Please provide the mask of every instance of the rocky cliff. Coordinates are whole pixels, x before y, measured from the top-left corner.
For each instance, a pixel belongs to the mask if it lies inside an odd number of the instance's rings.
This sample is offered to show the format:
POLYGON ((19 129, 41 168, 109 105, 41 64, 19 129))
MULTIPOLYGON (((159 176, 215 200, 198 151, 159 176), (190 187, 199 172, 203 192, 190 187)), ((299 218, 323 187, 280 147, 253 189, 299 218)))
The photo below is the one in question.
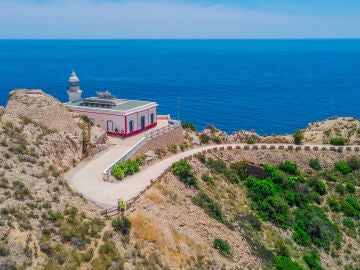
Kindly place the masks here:
POLYGON ((102 150, 106 149, 109 145, 105 132, 101 129, 95 126, 91 127, 91 139, 86 154, 84 150, 84 136, 87 136, 87 126, 77 113, 72 112, 56 99, 40 90, 33 90, 24 89, 11 91, 2 119, 6 122, 12 123, 17 126, 24 126, 24 137, 33 143, 42 143, 43 154, 50 158, 54 164, 60 166, 63 170, 67 170, 76 164, 86 156, 91 156, 102 150))

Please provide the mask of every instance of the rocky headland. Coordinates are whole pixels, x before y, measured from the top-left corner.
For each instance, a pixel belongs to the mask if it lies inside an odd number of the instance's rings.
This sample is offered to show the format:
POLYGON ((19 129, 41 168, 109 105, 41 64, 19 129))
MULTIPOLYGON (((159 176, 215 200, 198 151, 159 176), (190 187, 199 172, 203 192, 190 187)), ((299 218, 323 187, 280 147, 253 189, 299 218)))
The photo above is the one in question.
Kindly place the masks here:
MULTIPOLYGON (((185 181, 179 173, 169 171, 145 192, 125 214, 131 225, 129 232, 113 229, 113 219, 100 216, 101 209, 73 190, 63 176, 63 172, 111 146, 104 131, 95 126, 90 126, 86 119, 70 111, 57 100, 41 91, 24 89, 11 92, 7 106, 0 110, 0 269, 263 269, 355 269, 360 266, 359 217, 356 209, 359 197, 359 152, 267 150, 246 151, 240 150, 207 153, 187 161, 185 170, 188 174, 185 181), (310 204, 304 206, 294 199, 292 206, 281 194, 275 192, 276 209, 286 208, 287 226, 279 226, 272 217, 261 215, 270 209, 262 200, 263 212, 254 206, 254 197, 241 166, 243 160, 272 165, 282 180, 288 179, 294 182, 292 187, 282 187, 287 194, 306 194, 300 198, 310 204), (310 241, 307 246, 293 235, 296 230, 291 221, 296 219, 308 205, 310 209, 320 208, 331 224, 340 238, 335 244, 328 238, 329 248, 310 241), (279 170, 279 163, 287 162, 296 165, 296 175, 279 170), (351 170, 344 174, 334 164, 339 161, 348 164, 351 170), (225 252, 226 246, 213 247, 216 239, 228 243, 230 251, 225 252), (293 268, 278 268, 284 264, 293 268), (350 203, 355 212, 349 212, 350 203)), ((252 131, 240 131, 229 135, 212 126, 200 132, 187 128, 172 138, 145 148, 138 155, 147 160, 148 166, 168 156, 200 145, 228 143, 294 143, 294 137, 290 135, 261 136, 252 131)), ((335 137, 344 138, 347 144, 360 145, 360 121, 354 118, 338 117, 311 124, 303 130, 301 143, 327 144, 335 137)), ((324 232, 321 226, 315 227, 320 234, 324 232)), ((278 185, 272 180, 267 180, 269 185, 278 185)), ((322 215, 318 222, 328 221, 322 215)))

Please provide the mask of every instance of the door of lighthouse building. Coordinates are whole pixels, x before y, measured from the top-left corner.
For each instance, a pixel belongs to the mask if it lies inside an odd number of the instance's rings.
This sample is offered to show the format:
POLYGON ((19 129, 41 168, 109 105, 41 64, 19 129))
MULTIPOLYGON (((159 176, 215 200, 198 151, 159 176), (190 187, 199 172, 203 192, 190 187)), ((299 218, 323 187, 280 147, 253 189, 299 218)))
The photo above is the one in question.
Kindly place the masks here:
POLYGON ((141 116, 141 121, 140 119, 141 125, 141 130, 144 130, 145 128, 145 116, 141 116))
POLYGON ((113 130, 113 121, 109 120, 107 122, 107 130, 108 132, 112 132, 113 130))

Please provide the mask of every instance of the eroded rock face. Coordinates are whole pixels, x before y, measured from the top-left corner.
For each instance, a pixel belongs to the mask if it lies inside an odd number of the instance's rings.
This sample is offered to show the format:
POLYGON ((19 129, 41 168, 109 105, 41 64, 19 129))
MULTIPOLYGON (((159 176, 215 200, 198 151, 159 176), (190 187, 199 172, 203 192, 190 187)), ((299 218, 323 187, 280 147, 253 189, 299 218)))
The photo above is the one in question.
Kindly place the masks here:
POLYGON ((6 106, 6 113, 12 115, 20 116, 22 118, 28 119, 39 126, 47 129, 51 131, 61 132, 75 134, 80 134, 81 130, 78 125, 78 118, 76 113, 71 112, 56 99, 40 90, 31 90, 24 89, 20 90, 15 90, 10 93, 10 97, 6 106))
MULTIPOLYGON (((84 124, 77 113, 72 112, 56 99, 40 90, 33 90, 24 89, 12 91, 5 109, 5 113, 2 118, 6 121, 10 121, 23 126, 28 141, 41 141, 43 154, 49 157, 53 163, 65 171, 71 168, 83 158, 83 136, 88 129, 84 128, 84 124)), ((88 152, 88 156, 94 155, 98 152, 107 148, 109 144, 105 131, 97 127, 92 127, 94 130, 91 137, 91 147, 88 152)))

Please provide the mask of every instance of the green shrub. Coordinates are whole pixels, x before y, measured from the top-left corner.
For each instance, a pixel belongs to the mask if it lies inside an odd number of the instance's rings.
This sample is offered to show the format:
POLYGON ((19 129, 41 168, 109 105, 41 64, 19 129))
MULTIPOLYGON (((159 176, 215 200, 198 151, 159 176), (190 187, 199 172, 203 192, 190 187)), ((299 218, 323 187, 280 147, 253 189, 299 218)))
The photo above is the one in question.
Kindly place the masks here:
POLYGON ((342 211, 346 216, 351 217, 358 217, 359 213, 356 210, 350 203, 346 202, 342 205, 342 211))
POLYGON ((208 144, 210 139, 210 138, 207 134, 203 133, 200 135, 200 142, 203 144, 208 144))
POLYGON ((286 245, 284 240, 282 239, 280 239, 276 241, 275 246, 276 251, 279 256, 289 257, 290 253, 289 250, 286 245))
POLYGON ((320 207, 314 205, 310 205, 307 207, 302 209, 298 209, 294 211, 294 227, 298 233, 297 239, 302 239, 297 243, 307 243, 307 239, 302 237, 306 237, 304 231, 311 239, 312 243, 319 247, 323 247, 326 251, 330 250, 330 245, 332 242, 337 243, 341 238, 341 234, 339 230, 335 224, 330 221, 324 212, 320 207))
POLYGON ((356 189, 355 185, 351 183, 347 183, 346 186, 346 190, 350 193, 355 193, 356 189))
POLYGON ((321 204, 323 200, 320 194, 316 192, 313 192, 311 193, 307 196, 310 202, 315 202, 316 204, 321 205, 321 204))
POLYGON ((85 122, 88 124, 90 124, 92 127, 94 124, 91 119, 87 117, 89 116, 83 115, 81 115, 80 118, 85 122))
POLYGON ((231 249, 229 243, 225 240, 221 240, 223 239, 216 238, 213 243, 213 245, 215 249, 218 249, 219 253, 225 257, 230 258, 232 257, 231 249))
POLYGON ((356 227, 356 225, 352 218, 346 217, 343 220, 343 225, 351 229, 355 229, 356 227))
POLYGON ((315 158, 314 159, 310 159, 309 164, 310 167, 315 170, 320 170, 322 169, 319 159, 315 158))
POLYGON ((99 249, 99 256, 95 259, 92 262, 93 269, 101 270, 112 269, 123 269, 123 261, 122 261, 118 250, 115 245, 116 244, 112 241, 106 241, 99 249))
POLYGON ((341 206, 339 202, 334 198, 330 198, 329 200, 328 198, 328 204, 330 208, 333 212, 340 212, 341 210, 341 206))
POLYGON ((290 174, 297 175, 299 174, 299 171, 296 164, 291 162, 285 161, 287 162, 280 163, 278 166, 279 169, 285 172, 290 174))
POLYGON ((288 216, 290 207, 289 206, 285 200, 281 197, 277 196, 268 196, 266 199, 259 203, 255 207, 261 218, 265 219, 263 220, 268 220, 280 227, 286 229, 288 226, 288 222, 286 218, 288 216))
POLYGON ((205 193, 201 191, 198 194, 192 198, 192 202, 196 205, 202 208, 207 215, 212 218, 226 225, 228 225, 228 223, 225 216, 223 215, 220 204, 216 202, 205 193))
POLYGON ((86 244, 90 243, 90 238, 95 237, 97 238, 100 237, 99 233, 104 226, 104 222, 98 218, 91 219, 87 220, 84 213, 79 213, 77 207, 69 207, 63 211, 64 218, 58 218, 56 224, 59 228, 60 239, 63 243, 67 243, 71 244, 74 248, 81 249, 85 248, 86 244))
POLYGON ((198 183, 196 178, 194 175, 190 165, 188 164, 186 160, 182 160, 178 162, 173 164, 172 167, 172 173, 178 177, 180 181, 182 181, 185 185, 186 186, 193 186, 198 187, 198 183))
POLYGON ((205 164, 206 163, 206 159, 205 155, 199 153, 199 154, 196 155, 197 159, 202 163, 205 164))
POLYGON ((249 173, 247 165, 247 163, 244 159, 243 161, 233 163, 230 165, 230 169, 239 176, 241 180, 244 180, 248 178, 249 177, 249 173))
POLYGON ((324 182, 319 180, 320 181, 316 181, 316 182, 313 186, 314 190, 321 195, 325 195, 327 193, 326 188, 326 186, 324 182))
POLYGON ((241 182, 239 176, 234 172, 230 170, 226 170, 224 173, 224 175, 231 183, 235 184, 239 184, 241 182))
POLYGON ((354 170, 360 169, 360 158, 356 157, 357 156, 354 156, 350 157, 347 161, 348 165, 354 170))
POLYGON ((58 212, 56 212, 56 213, 51 210, 48 212, 49 218, 51 221, 55 221, 59 219, 60 217, 61 219, 61 214, 58 212))
POLYGON ((248 188, 248 195, 256 202, 263 201, 266 197, 275 195, 277 191, 276 189, 276 185, 271 181, 267 179, 263 180, 260 180, 255 178, 249 177, 247 180, 246 185, 248 188))
POLYGON ((360 218, 360 204, 357 198, 356 197, 348 196, 342 206, 342 210, 345 215, 349 217, 360 218))
POLYGON ((208 158, 206 162, 207 167, 211 169, 213 172, 218 173, 225 173, 223 172, 227 171, 227 167, 224 161, 220 160, 221 159, 216 159, 208 158))
POLYGON ((112 225, 116 231, 120 231, 122 234, 126 235, 130 232, 131 228, 131 223, 129 219, 124 216, 120 216, 122 217, 117 217, 112 220, 112 225))
POLYGON ((297 130, 293 135, 295 145, 296 144, 301 144, 304 139, 304 131, 300 130, 297 130))
POLYGON ((345 145, 348 141, 347 139, 339 137, 332 137, 330 140, 330 144, 334 145, 338 145, 340 146, 345 145))
POLYGON ((251 138, 248 138, 247 140, 247 144, 255 144, 256 143, 255 139, 251 138))
POLYGON ((303 259, 307 265, 308 265, 311 270, 323 270, 323 269, 320 262, 320 256, 314 253, 315 252, 310 252, 312 253, 304 256, 303 255, 303 259))
POLYGON ((182 152, 188 147, 187 144, 182 144, 178 147, 180 147, 180 149, 182 152))
POLYGON ((202 176, 202 180, 211 184, 212 185, 216 184, 215 183, 213 178, 207 174, 203 174, 202 176))
POLYGON ((298 263, 294 262, 288 257, 280 256, 276 256, 275 259, 275 263, 276 269, 281 270, 300 270, 302 269, 299 265, 298 263))
POLYGON ((222 142, 222 141, 221 137, 217 136, 212 136, 211 139, 212 141, 218 144, 221 144, 222 142))
POLYGON ((312 242, 311 238, 310 238, 309 234, 300 228, 298 228, 294 231, 293 236, 294 241, 300 245, 305 246, 310 246, 312 242))
POLYGON ((206 163, 206 159, 205 155, 201 154, 197 154, 196 156, 199 161, 204 164, 206 163))
POLYGON ((334 163, 334 168, 339 171, 343 174, 347 174, 351 172, 352 170, 352 169, 348 163, 341 161, 339 161, 334 163))
POLYGON ((342 195, 345 194, 345 187, 341 184, 337 184, 335 188, 335 191, 340 194, 342 195))
POLYGON ((131 175, 139 171, 142 164, 142 162, 140 158, 138 158, 134 160, 129 159, 125 161, 117 163, 111 170, 111 174, 117 179, 121 180, 122 179, 126 176, 131 175))
POLYGON ((173 153, 177 153, 178 149, 177 145, 172 144, 168 146, 168 150, 173 153))
POLYGON ((296 179, 288 175, 281 170, 277 168, 267 164, 264 164, 263 166, 265 170, 265 177, 271 180, 273 183, 281 185, 281 188, 286 188, 286 189, 295 185, 296 181, 296 179))
POLYGON ((194 124, 192 123, 186 122, 182 122, 181 124, 183 129, 189 129, 193 131, 196 131, 197 130, 194 124))
POLYGON ((90 262, 92 260, 94 253, 94 252, 93 248, 90 248, 89 250, 82 254, 82 257, 83 261, 88 262, 90 262))
POLYGON ((30 197, 30 192, 29 190, 24 183, 18 180, 17 180, 12 183, 15 191, 13 195, 16 200, 21 200, 22 202, 25 198, 26 197, 30 197))

